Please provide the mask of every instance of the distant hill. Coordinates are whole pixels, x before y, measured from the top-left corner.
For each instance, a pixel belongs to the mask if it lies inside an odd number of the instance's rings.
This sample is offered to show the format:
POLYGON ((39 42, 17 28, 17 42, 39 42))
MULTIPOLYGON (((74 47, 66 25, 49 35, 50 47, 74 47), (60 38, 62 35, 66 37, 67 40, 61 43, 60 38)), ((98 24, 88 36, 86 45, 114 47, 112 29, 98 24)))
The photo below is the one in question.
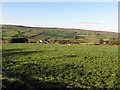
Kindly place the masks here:
POLYGON ((86 30, 82 29, 65 28, 58 28, 42 27, 32 27, 28 26, 16 25, 2 25, 2 38, 6 41, 13 37, 25 37, 29 39, 29 41, 36 42, 40 40, 41 39, 46 39, 50 41, 61 40, 69 40, 71 42, 77 42, 86 43, 94 41, 94 39, 100 38, 101 39, 109 39, 109 40, 113 39, 117 39, 118 37, 118 33, 113 32, 101 31, 86 30))

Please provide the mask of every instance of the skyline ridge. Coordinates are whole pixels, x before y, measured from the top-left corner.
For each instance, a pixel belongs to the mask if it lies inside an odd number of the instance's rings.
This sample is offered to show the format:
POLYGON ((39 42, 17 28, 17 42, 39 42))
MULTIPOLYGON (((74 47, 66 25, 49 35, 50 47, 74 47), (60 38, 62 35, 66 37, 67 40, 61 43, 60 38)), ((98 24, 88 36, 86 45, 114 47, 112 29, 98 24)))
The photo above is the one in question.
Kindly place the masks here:
POLYGON ((10 26, 8 25, 13 26, 20 26, 25 27, 38 28, 51 28, 62 29, 66 30, 64 29, 68 29, 72 30, 70 29, 79 30, 83 30, 92 32, 96 31, 94 32, 107 32, 114 33, 118 33, 120 32, 108 31, 104 31, 98 30, 94 30, 82 28, 73 28, 67 27, 69 28, 65 27, 66 28, 62 27, 52 27, 48 26, 50 27, 40 26, 36 26, 28 25, 16 24, 0 24, 1 25, 6 25, 10 26))

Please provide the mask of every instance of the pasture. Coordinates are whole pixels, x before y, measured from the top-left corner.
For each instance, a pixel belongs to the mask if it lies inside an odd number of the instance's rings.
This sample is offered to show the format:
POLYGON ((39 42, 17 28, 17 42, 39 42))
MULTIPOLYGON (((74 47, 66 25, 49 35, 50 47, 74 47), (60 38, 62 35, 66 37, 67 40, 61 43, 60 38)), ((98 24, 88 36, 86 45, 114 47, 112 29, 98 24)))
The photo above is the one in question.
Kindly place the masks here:
POLYGON ((15 89, 24 90, 40 90, 40 88, 94 88, 114 88, 118 87, 117 81, 118 61, 118 46, 107 46, 93 45, 89 46, 81 45, 68 45, 52 44, 48 44, 30 43, 32 44, 27 43, 19 44, 21 43, 13 44, 9 44, 5 43, 7 44, 3 44, 2 49, 3 58, 2 59, 3 80, 3 84, 7 89, 8 90, 17 90, 15 89))

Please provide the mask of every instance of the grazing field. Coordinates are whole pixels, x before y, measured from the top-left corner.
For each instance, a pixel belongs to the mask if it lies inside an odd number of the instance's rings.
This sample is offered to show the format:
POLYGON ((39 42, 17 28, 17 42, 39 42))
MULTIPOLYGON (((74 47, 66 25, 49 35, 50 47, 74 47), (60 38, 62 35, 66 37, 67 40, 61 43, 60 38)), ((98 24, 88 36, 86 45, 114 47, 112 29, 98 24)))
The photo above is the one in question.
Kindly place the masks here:
POLYGON ((14 37, 14 38, 17 37, 23 37, 28 39, 30 43, 31 42, 38 42, 40 40, 46 40, 46 39, 51 43, 60 43, 65 41, 66 43, 71 42, 88 43, 94 43, 94 44, 98 43, 103 44, 103 41, 106 42, 106 40, 117 40, 118 36, 118 33, 112 32, 100 31, 96 31, 81 29, 60 28, 40 27, 30 27, 26 26, 12 25, 2 25, 2 39, 4 43, 10 42, 9 41, 10 39, 14 37))
POLYGON ((17 90, 15 89, 24 90, 40 90, 40 88, 116 88, 117 86, 117 80, 116 75, 118 67, 118 46, 95 46, 75 45, 71 45, 49 44, 42 44, 34 43, 28 44, 30 43, 26 43, 22 44, 3 44, 3 60, 2 58, 3 63, 2 67, 3 71, 3 82, 4 88, 7 88, 7 90, 17 90))

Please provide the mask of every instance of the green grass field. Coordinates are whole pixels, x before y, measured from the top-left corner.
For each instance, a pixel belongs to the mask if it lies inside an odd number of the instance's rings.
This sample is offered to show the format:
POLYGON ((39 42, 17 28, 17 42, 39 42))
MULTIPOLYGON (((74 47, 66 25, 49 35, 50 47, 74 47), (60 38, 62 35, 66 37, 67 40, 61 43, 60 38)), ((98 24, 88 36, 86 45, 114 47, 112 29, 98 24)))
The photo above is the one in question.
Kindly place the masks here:
POLYGON ((94 31, 81 29, 77 29, 63 28, 58 28, 42 27, 31 27, 15 25, 2 25, 2 38, 4 41, 4 43, 8 43, 10 39, 14 37, 14 38, 17 37, 24 37, 28 39, 30 43, 31 42, 37 42, 42 39, 43 40, 47 39, 49 41, 53 43, 55 40, 59 40, 55 42, 57 43, 65 40, 69 40, 67 41, 65 42, 69 42, 68 41, 71 42, 88 43, 95 43, 95 44, 100 42, 100 40, 104 40, 102 41, 117 39, 118 37, 118 33, 110 32, 98 31, 94 31))
POLYGON ((116 88, 117 86, 117 80, 116 76, 118 67, 118 46, 89 46, 75 45, 71 45, 49 44, 42 44, 34 43, 28 44, 30 43, 26 43, 22 44, 3 44, 3 57, 2 61, 3 77, 3 85, 9 90, 17 90, 15 89, 24 90, 40 90, 40 88, 116 88))

